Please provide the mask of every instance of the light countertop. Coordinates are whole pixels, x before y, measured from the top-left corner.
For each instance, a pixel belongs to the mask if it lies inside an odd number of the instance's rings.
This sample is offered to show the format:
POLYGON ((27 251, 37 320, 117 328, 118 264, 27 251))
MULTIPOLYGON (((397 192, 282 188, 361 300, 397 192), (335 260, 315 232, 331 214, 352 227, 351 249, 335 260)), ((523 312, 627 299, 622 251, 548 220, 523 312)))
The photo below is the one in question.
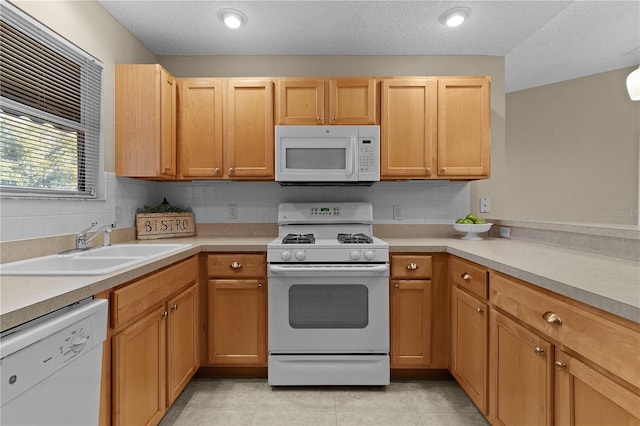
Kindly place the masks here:
MULTIPOLYGON (((485 266, 628 319, 640 323, 640 262, 619 259, 509 239, 486 239, 482 241, 468 241, 452 238, 385 238, 392 252, 446 252, 485 266)), ((0 276, 0 329, 4 330, 85 298, 127 282, 200 252, 264 252, 268 243, 273 237, 259 236, 255 237, 198 237, 149 241, 138 241, 138 243, 190 243, 191 247, 165 257, 136 265, 111 274, 92 276, 62 276, 48 277, 26 276, 0 276)))

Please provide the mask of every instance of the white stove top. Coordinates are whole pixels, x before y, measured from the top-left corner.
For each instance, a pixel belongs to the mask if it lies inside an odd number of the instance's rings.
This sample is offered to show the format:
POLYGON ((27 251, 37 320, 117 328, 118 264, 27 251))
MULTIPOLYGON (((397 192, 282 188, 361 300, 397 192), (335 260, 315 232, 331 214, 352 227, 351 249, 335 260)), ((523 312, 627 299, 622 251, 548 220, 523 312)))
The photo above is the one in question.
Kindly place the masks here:
POLYGON ((372 226, 373 222, 372 207, 370 203, 350 203, 322 202, 320 203, 284 203, 279 205, 279 236, 268 244, 267 259, 269 263, 375 263, 388 261, 388 244, 382 240, 372 235, 372 226), (342 243, 338 241, 338 234, 363 234, 372 238, 372 242, 342 243), (316 242, 310 243, 283 243, 283 238, 289 234, 312 234, 316 242))

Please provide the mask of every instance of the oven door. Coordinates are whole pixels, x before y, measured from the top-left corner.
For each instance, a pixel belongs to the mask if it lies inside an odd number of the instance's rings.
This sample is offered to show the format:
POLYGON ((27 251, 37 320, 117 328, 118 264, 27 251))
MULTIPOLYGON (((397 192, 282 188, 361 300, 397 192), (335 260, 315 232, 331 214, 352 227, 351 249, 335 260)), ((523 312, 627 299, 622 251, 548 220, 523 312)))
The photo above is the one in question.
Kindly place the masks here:
POLYGON ((387 264, 303 265, 272 265, 269 269, 269 354, 354 354, 358 353, 385 354, 389 353, 389 298, 388 283, 389 269, 387 264))
POLYGON ((311 182, 318 181, 341 182, 353 182, 358 180, 358 171, 356 166, 357 152, 357 127, 351 126, 276 126, 276 138, 275 179, 279 182, 311 182))

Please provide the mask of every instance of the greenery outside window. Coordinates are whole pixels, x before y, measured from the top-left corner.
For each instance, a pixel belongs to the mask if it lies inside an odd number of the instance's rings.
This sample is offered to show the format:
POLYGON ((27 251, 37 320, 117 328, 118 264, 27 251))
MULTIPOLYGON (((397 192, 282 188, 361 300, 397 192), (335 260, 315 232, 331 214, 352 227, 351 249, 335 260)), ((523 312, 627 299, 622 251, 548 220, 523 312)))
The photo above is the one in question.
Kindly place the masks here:
POLYGON ((7 2, 2 0, 0 4, 0 102, 0 190, 3 196, 96 198, 100 163, 100 131, 102 76, 102 63, 89 55, 7 2))

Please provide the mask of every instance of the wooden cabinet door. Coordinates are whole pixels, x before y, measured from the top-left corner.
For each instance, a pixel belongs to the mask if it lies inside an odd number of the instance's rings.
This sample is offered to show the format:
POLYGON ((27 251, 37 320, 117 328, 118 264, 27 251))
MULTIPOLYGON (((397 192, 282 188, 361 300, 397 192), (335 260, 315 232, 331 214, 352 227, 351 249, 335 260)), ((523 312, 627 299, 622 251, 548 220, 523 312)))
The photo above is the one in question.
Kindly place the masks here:
POLYGON ((263 280, 244 279, 242 280, 209 280, 208 292, 209 332, 208 362, 211 364, 231 366, 236 365, 266 366, 266 284, 263 280))
POLYGON ((197 79, 178 79, 179 118, 178 123, 180 159, 180 167, 179 174, 184 177, 205 178, 221 178, 223 174, 223 135, 222 116, 223 80, 207 78, 197 79))
POLYGON ((373 78, 344 78, 329 80, 329 121, 325 120, 325 124, 350 125, 364 125, 377 124, 376 80, 373 78))
POLYGON ((325 124, 325 80, 311 79, 281 79, 276 82, 276 123, 280 125, 308 125, 325 124))
POLYGON ((491 397, 490 419, 493 425, 551 425, 553 421, 552 403, 554 347, 546 340, 496 311, 492 309, 491 322, 491 363, 490 368, 492 372, 490 385, 491 397))
POLYGON ((382 81, 381 122, 381 179, 412 178, 422 178, 436 176, 434 169, 436 158, 437 118, 437 80, 426 78, 414 78, 410 79, 386 79, 382 81))
POLYGON ((390 362, 392 368, 416 368, 429 366, 431 359, 431 315, 432 284, 431 280, 392 280, 390 289, 391 345, 390 362))
POLYGON ((452 299, 451 314, 452 322, 452 335, 451 372, 461 386, 476 405, 486 416, 488 412, 487 401, 488 371, 488 338, 489 314, 485 303, 455 286, 452 286, 452 299))
POLYGON ((198 331, 197 327, 198 321, 198 286, 194 284, 167 302, 168 319, 167 324, 167 408, 173 403, 194 375, 199 365, 198 360, 198 331))
POLYGON ((227 169, 225 173, 229 178, 274 179, 274 142, 273 97, 273 82, 268 79, 230 79, 227 86, 228 96, 226 115, 227 119, 225 143, 227 169))
POLYGON ((174 77, 157 64, 116 64, 115 69, 115 171, 118 176, 149 178, 171 177, 176 175, 176 86, 174 77))
POLYGON ((556 424, 561 425, 581 426, 586 425, 640 425, 640 394, 633 392, 620 384, 577 359, 562 351, 558 351, 556 361, 555 416, 556 424))
POLYGON ((165 413, 166 401, 165 393, 166 389, 166 314, 165 307, 161 306, 153 310, 148 315, 112 337, 113 359, 113 424, 117 426, 142 425, 156 425, 165 413))
POLYGON ((438 80, 438 166, 437 173, 439 177, 456 178, 485 178, 489 176, 490 168, 490 81, 488 77, 447 77, 438 80))

